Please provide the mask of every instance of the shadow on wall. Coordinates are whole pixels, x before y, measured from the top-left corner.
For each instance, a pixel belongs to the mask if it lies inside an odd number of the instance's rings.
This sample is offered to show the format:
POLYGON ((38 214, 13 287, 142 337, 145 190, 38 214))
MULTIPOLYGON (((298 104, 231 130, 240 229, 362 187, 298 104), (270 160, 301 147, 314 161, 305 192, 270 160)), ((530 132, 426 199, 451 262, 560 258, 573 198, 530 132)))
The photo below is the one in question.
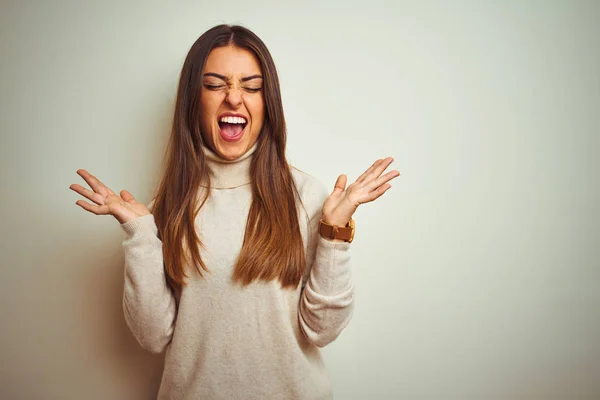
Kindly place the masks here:
POLYGON ((124 254, 119 240, 118 245, 110 244, 99 245, 92 251, 97 255, 89 259, 94 260, 93 267, 81 269, 78 277, 80 292, 77 298, 81 299, 81 316, 84 329, 83 336, 87 339, 82 348, 88 351, 86 365, 93 365, 97 371, 110 375, 103 378, 103 384, 115 384, 115 395, 131 394, 131 398, 156 398, 160 382, 163 366, 164 354, 154 355, 143 349, 132 334, 125 321, 122 306, 124 275, 124 254))

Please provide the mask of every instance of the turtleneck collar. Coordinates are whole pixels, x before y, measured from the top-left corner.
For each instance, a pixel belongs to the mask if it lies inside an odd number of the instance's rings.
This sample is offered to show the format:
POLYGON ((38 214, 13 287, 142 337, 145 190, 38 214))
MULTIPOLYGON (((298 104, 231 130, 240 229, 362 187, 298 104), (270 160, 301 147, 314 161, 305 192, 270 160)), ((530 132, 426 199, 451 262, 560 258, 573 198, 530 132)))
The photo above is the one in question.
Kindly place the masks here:
MULTIPOLYGON (((247 184, 251 182, 250 171, 250 165, 252 160, 252 156, 258 146, 258 141, 236 160, 227 160, 221 157, 204 145, 202 145, 210 176, 210 184, 211 188, 220 189, 228 189, 233 188, 247 184)), ((201 185, 206 187, 206 184, 201 185)))

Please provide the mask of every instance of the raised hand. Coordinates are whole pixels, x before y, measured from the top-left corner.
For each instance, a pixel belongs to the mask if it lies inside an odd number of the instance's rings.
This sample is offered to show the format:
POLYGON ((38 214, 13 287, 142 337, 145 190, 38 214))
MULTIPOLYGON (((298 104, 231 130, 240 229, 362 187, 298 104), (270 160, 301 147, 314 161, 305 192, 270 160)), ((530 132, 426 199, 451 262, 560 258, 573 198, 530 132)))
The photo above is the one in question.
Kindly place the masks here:
POLYGON ((130 193, 126 190, 120 191, 120 196, 115 194, 112 190, 103 184, 100 180, 82 168, 76 171, 89 185, 93 190, 87 189, 78 184, 72 184, 69 188, 95 203, 95 205, 79 199, 76 204, 80 206, 85 210, 97 215, 112 215, 122 224, 136 218, 150 214, 150 212, 143 203, 138 203, 130 193))
POLYGON ((368 203, 382 196, 392 185, 388 182, 400 175, 399 171, 395 170, 390 171, 383 175, 382 174, 386 169, 394 160, 391 156, 386 158, 378 160, 361 175, 357 179, 357 180, 346 188, 347 177, 343 174, 338 177, 333 191, 326 199, 323 205, 322 213, 324 221, 330 224, 338 226, 345 226, 350 220, 352 216, 360 204, 368 203))

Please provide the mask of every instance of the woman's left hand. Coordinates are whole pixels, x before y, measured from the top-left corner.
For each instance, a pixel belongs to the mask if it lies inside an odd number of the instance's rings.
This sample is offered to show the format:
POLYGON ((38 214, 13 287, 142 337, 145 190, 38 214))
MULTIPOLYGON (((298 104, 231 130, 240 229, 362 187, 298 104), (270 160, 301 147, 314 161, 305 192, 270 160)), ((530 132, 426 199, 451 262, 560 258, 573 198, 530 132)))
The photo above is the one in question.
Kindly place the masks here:
POLYGON ((395 160, 391 157, 378 160, 361 175, 357 179, 357 180, 346 188, 347 178, 344 174, 340 175, 336 181, 334 190, 326 199, 323 205, 322 212, 322 217, 324 221, 332 225, 339 226, 345 226, 350 220, 352 216, 360 204, 368 203, 382 196, 392 185, 388 182, 400 175, 399 171, 393 170, 381 175, 385 169, 395 160))

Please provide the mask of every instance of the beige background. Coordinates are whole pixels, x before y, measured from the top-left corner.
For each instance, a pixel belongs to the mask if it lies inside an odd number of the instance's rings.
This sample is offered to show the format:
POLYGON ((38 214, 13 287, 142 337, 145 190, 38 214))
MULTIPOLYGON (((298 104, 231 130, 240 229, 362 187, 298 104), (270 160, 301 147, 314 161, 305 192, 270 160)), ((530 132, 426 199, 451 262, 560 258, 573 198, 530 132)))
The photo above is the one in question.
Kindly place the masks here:
POLYGON ((188 48, 201 33, 218 22, 242 23, 254 30, 269 45, 280 72, 289 131, 290 161, 332 187, 338 174, 347 173, 352 180, 377 158, 392 155, 402 175, 383 199, 359 209, 353 255, 357 290, 355 316, 346 331, 324 351, 338 399, 600 399, 600 160, 600 3, 595 1, 317 2, 295 6, 259 1, 202 2, 46 1, 2 1, 0 5, 0 122, 2 257, 0 284, 0 397, 4 399, 149 399, 156 393, 161 371, 160 359, 141 350, 125 326, 121 307, 124 234, 113 217, 93 217, 74 204, 79 197, 67 187, 83 182, 74 171, 85 167, 115 190, 128 189, 142 201, 149 201, 167 138, 178 74, 188 48))

